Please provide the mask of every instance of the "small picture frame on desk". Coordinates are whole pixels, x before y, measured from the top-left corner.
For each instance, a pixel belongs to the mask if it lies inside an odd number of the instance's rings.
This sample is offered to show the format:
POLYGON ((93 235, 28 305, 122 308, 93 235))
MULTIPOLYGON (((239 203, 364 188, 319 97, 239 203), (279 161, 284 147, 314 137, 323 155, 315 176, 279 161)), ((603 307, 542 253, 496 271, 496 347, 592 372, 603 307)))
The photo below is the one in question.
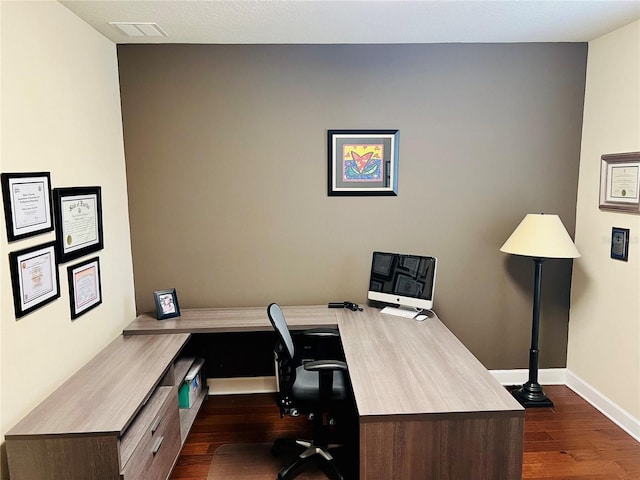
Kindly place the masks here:
POLYGON ((176 290, 175 289, 170 289, 154 291, 154 297, 156 308, 156 317, 158 320, 162 320, 170 318, 179 317, 180 313, 176 290))

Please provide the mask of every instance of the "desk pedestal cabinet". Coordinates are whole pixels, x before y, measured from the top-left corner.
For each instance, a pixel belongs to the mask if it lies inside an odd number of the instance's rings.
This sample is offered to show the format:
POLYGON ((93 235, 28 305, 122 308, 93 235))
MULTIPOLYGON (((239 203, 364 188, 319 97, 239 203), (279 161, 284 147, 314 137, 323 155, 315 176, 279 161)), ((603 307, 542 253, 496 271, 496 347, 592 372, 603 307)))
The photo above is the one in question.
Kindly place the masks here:
POLYGON ((179 357, 180 352, 189 338, 188 334, 126 337, 121 336, 109 345, 5 435, 10 475, 11 480, 51 480, 55 479, 82 480, 98 479, 103 480, 159 480, 168 478, 189 430, 206 395, 205 388, 190 409, 178 409, 178 389, 194 359, 179 357))
POLYGON ((423 479, 470 480, 481 479, 492 480, 521 479, 522 463, 522 446, 523 419, 513 417, 488 415, 484 418, 475 418, 471 415, 447 415, 439 418, 431 416, 404 418, 361 419, 360 430, 360 479, 423 479), (400 451, 400 455, 393 454, 400 451))
POLYGON ((382 314, 377 310, 365 307, 364 312, 342 311, 338 312, 338 323, 360 421, 360 479, 515 480, 522 478, 524 410, 486 369, 446 327, 438 318, 430 318, 422 322, 382 314))

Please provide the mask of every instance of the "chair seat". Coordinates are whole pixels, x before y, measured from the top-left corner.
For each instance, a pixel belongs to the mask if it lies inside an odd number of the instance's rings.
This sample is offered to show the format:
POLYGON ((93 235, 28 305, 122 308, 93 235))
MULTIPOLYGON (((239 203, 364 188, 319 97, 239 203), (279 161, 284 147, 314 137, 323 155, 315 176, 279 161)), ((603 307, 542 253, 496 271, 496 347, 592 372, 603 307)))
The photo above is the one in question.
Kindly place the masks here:
MULTIPOLYGON (((292 387, 292 396, 298 400, 309 402, 319 402, 319 373, 315 371, 306 371, 303 366, 296 367, 296 376, 295 381, 292 387)), ((331 401, 341 401, 347 399, 347 392, 346 377, 342 371, 334 371, 333 380, 331 401)))

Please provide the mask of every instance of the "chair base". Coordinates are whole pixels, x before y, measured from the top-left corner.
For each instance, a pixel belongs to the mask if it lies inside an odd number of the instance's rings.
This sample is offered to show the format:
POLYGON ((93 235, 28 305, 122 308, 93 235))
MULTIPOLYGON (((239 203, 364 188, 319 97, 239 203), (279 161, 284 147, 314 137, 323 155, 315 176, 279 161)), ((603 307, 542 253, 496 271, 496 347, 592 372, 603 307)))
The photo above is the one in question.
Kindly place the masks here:
POLYGON ((319 466, 328 478, 332 480, 346 480, 340 471, 334 458, 328 450, 340 447, 340 445, 317 446, 312 441, 285 439, 277 439, 271 449, 272 454, 276 455, 284 449, 296 449, 300 452, 295 462, 281 469, 278 474, 277 480, 292 480, 309 464, 320 462, 319 466))

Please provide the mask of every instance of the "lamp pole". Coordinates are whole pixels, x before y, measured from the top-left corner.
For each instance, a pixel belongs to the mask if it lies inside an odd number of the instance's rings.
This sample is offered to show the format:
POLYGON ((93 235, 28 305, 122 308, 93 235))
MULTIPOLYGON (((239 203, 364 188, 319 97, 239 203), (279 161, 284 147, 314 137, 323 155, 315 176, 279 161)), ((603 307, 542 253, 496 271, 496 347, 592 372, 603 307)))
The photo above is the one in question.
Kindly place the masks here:
POLYGON ((532 327, 531 342, 529 357, 529 380, 520 388, 512 391, 513 396, 525 407, 552 407, 553 403, 545 394, 541 386, 538 382, 538 359, 539 353, 538 346, 540 306, 542 267, 544 258, 533 258, 535 265, 532 327))
POLYGON ((553 403, 544 393, 542 388, 538 382, 538 344, 541 288, 542 266, 544 260, 550 258, 579 258, 580 254, 558 216, 554 214, 527 214, 500 249, 504 253, 525 256, 533 259, 535 266, 535 278, 533 302, 533 313, 531 343, 529 359, 529 380, 522 386, 508 387, 514 396, 524 407, 552 407, 553 403))

